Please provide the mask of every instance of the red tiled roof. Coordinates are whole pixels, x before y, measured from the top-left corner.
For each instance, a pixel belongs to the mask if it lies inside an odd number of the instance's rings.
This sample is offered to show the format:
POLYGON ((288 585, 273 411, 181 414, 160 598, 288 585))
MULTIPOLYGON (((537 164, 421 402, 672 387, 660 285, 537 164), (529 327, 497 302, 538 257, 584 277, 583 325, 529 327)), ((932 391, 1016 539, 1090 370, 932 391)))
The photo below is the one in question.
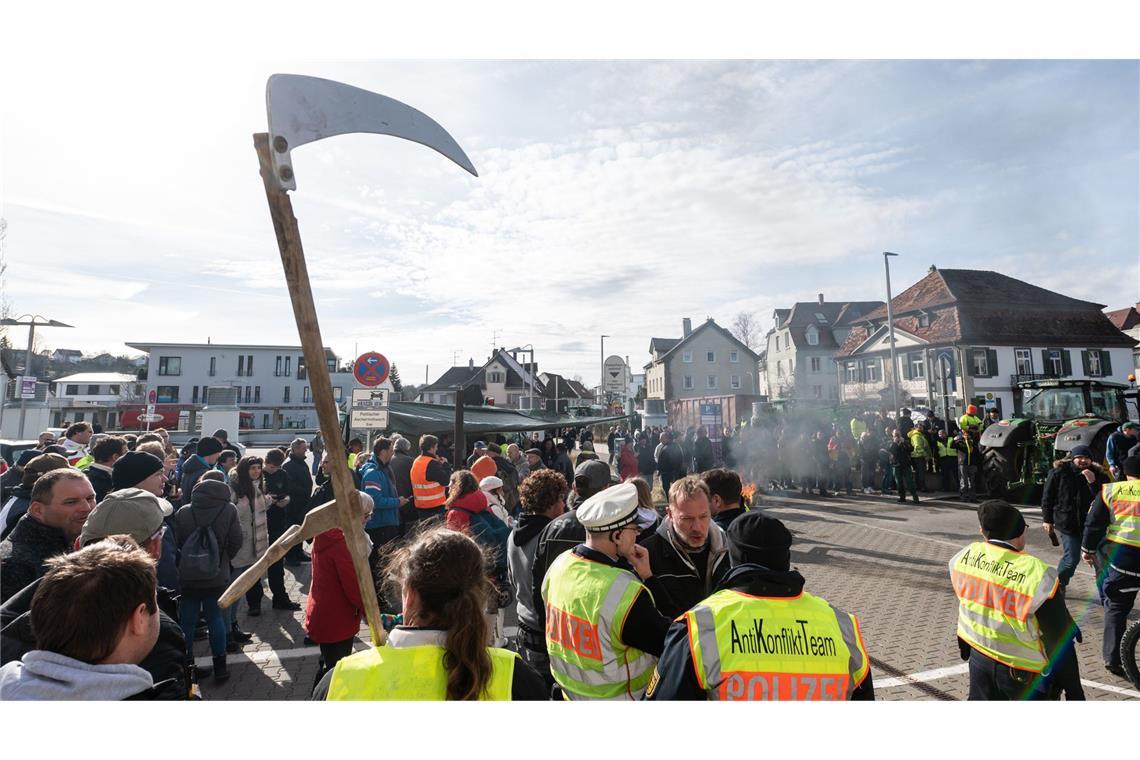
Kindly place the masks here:
POLYGON ((1140 323, 1140 302, 1134 306, 1116 310, 1105 312, 1106 317, 1119 329, 1123 331, 1131 329, 1140 323))

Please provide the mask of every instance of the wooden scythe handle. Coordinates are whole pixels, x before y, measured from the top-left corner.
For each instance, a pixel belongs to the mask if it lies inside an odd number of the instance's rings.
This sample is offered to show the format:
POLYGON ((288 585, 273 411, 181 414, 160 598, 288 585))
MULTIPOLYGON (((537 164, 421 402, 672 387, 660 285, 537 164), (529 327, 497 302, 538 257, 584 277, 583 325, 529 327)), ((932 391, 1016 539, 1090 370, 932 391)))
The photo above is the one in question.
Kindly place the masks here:
POLYGON ((268 135, 263 133, 254 134, 255 147, 259 160, 261 173, 308 372, 308 377, 331 469, 338 525, 345 533, 374 647, 383 645, 387 637, 381 623, 379 605, 367 558, 362 552, 364 527, 350 501, 356 491, 353 479, 349 470, 317 316, 298 226, 288 194, 274 181, 268 135))

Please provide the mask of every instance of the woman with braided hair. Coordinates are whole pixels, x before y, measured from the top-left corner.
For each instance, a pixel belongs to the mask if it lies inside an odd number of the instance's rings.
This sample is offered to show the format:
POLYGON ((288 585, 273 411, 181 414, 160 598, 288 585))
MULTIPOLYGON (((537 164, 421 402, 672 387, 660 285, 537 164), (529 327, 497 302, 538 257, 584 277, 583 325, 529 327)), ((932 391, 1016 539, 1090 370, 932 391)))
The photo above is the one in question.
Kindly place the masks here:
POLYGON ((400 586, 403 604, 403 623, 392 630, 386 646, 369 648, 340 660, 315 688, 314 699, 339 700, 459 701, 464 700, 540 700, 550 698, 541 677, 512 651, 486 646, 488 631, 484 611, 494 590, 486 575, 483 549, 468 535, 439 525, 421 532, 412 542, 391 554, 385 568, 390 579, 400 586))

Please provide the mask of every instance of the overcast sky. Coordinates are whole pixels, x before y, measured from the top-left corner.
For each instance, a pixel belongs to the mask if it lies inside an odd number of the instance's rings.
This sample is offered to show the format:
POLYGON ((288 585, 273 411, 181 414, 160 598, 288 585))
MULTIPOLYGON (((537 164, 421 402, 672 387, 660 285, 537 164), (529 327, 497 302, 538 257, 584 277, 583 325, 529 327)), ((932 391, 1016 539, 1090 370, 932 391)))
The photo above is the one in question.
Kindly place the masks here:
POLYGON ((345 136, 298 148, 293 154, 298 190, 293 194, 326 343, 347 359, 358 349, 385 352, 407 382, 436 377, 457 359, 483 362, 492 346, 533 345, 540 368, 597 382, 600 333, 610 334, 605 350, 644 365, 651 336, 679 337, 682 317, 730 324, 736 312, 752 311, 766 331, 773 309, 824 293, 828 300, 883 299, 882 250, 896 251, 891 281, 898 294, 930 267, 991 269, 1116 309, 1137 301, 1140 290, 1140 69, 1136 62, 781 62, 356 62, 349 64, 145 59, 64 64, 32 60, 2 91, 0 215, 8 220, 6 297, 15 315, 32 312, 77 326, 43 331, 46 346, 126 353, 125 341, 297 344, 298 340, 250 136, 265 129, 264 83, 273 72, 303 73, 340 80, 402 100, 438 120, 464 148, 481 175, 476 179, 421 145, 379 136, 345 136))

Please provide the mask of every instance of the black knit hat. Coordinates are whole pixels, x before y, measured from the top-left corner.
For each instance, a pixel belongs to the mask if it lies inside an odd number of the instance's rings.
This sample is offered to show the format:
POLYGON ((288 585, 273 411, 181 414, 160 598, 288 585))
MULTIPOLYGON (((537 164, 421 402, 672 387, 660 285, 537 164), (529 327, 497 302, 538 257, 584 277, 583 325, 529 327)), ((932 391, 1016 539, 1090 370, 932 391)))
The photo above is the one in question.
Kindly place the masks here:
POLYGON ((997 499, 983 501, 978 508, 978 515, 981 528, 988 539, 1003 540, 1007 541, 1021 536, 1026 528, 1026 523, 1020 511, 1005 501, 997 499))
POLYGON ((131 451, 121 456, 112 467, 112 490, 136 487, 141 482, 155 473, 163 469, 163 462, 156 456, 147 452, 139 451, 131 451))
POLYGON ((792 541, 792 535, 780 520, 770 517, 758 511, 750 511, 733 520, 727 531, 730 558, 733 566, 746 563, 752 563, 762 565, 770 570, 785 571, 790 568, 790 548, 792 541))
POLYGON ((1126 458, 1123 463, 1123 471, 1125 476, 1128 476, 1140 478, 1140 455, 1135 455, 1126 458))
POLYGON ((221 441, 211 436, 201 438, 197 443, 196 452, 198 456, 205 457, 220 453, 225 449, 221 441))

